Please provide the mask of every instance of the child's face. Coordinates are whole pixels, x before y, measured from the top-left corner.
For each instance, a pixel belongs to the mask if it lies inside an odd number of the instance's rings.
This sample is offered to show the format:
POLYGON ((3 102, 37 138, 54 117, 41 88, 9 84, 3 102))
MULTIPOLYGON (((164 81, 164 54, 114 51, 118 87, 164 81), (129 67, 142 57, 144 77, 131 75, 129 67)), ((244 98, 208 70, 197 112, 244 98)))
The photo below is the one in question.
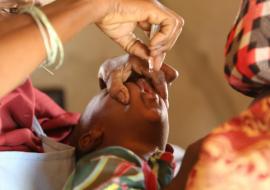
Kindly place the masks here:
POLYGON ((140 79, 134 79, 126 83, 128 89, 130 94, 130 105, 124 105, 113 99, 110 96, 107 92, 103 91, 93 98, 87 107, 85 112, 82 117, 82 127, 90 131, 98 129, 103 131, 103 138, 99 147, 114 146, 122 146, 130 149, 134 151, 138 154, 143 154, 155 149, 156 147, 163 149, 166 145, 168 134, 168 115, 167 108, 164 101, 151 86, 150 82, 142 78, 140 79))
MULTIPOLYGON (((137 155, 142 155, 151 151, 157 148, 164 149, 167 142, 169 128, 168 117, 168 111, 165 103, 168 98, 168 89, 167 85, 173 82, 178 76, 178 72, 171 66, 163 64, 161 70, 150 73, 151 81, 133 72, 125 84, 129 92, 130 99, 128 105, 125 105, 112 98, 107 91, 103 90, 91 100, 81 118, 80 126, 76 127, 73 134, 72 141, 77 148, 80 154, 87 153, 94 149, 112 146, 122 146, 134 151, 137 155)), ((145 61, 135 57, 129 57, 129 64, 139 65, 145 61)), ((110 63, 121 63, 118 58, 113 58, 110 63)), ((104 66, 110 66, 106 69, 110 70, 112 65, 105 64, 104 66)))

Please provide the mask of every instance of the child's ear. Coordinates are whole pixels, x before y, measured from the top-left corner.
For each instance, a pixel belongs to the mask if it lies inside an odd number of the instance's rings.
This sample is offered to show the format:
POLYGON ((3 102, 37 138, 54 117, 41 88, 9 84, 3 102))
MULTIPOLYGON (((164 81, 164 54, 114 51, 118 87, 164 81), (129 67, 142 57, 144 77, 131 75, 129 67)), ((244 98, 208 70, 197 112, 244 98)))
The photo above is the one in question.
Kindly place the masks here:
POLYGON ((103 129, 99 128, 94 128, 84 134, 79 138, 78 147, 77 147, 79 152, 82 154, 85 154, 90 152, 97 148, 102 142, 103 140, 104 133, 103 129))

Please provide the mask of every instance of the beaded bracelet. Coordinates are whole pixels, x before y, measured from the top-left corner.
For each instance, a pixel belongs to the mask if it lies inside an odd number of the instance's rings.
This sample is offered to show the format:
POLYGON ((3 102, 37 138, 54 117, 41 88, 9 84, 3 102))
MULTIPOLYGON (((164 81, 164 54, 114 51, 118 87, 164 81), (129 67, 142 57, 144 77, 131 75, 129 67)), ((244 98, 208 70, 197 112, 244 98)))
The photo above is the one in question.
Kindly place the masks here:
POLYGON ((60 68, 63 63, 64 59, 64 50, 63 45, 58 35, 45 14, 36 6, 27 6, 19 9, 19 13, 23 14, 24 13, 31 15, 37 24, 42 36, 44 43, 47 55, 46 59, 43 62, 41 66, 43 68, 51 74, 53 74, 53 73, 50 68, 54 69, 55 70, 59 68, 60 68))

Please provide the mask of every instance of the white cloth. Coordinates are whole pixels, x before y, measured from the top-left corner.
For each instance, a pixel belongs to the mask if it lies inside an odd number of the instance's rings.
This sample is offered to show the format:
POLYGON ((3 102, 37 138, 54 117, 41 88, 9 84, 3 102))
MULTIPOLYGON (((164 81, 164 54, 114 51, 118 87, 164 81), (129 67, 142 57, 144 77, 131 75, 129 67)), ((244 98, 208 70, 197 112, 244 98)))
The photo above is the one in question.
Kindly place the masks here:
POLYGON ((43 131, 36 118, 34 118, 33 125, 34 130, 41 138, 43 143, 44 153, 13 152, 12 151, 0 152, 0 190, 58 190, 62 189, 68 177, 72 172, 75 166, 75 150, 73 147, 60 143, 56 142, 50 138, 46 137, 43 131))
POLYGON ((181 168, 183 157, 184 159, 185 150, 180 147, 177 145, 172 145, 173 149, 174 149, 174 153, 173 153, 176 164, 174 172, 174 177, 176 177, 176 176, 180 170, 180 166, 181 168))

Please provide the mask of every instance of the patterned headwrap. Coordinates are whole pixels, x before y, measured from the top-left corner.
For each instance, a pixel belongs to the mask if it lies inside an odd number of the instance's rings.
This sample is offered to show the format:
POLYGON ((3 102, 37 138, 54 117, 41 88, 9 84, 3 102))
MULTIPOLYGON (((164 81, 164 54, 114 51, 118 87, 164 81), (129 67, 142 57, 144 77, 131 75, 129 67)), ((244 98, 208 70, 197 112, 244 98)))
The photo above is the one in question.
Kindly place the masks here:
POLYGON ((226 57, 225 72, 227 79, 232 87, 246 95, 251 96, 255 96, 259 94, 270 85, 270 0, 242 0, 241 8, 234 25, 228 37, 225 52, 226 57))

